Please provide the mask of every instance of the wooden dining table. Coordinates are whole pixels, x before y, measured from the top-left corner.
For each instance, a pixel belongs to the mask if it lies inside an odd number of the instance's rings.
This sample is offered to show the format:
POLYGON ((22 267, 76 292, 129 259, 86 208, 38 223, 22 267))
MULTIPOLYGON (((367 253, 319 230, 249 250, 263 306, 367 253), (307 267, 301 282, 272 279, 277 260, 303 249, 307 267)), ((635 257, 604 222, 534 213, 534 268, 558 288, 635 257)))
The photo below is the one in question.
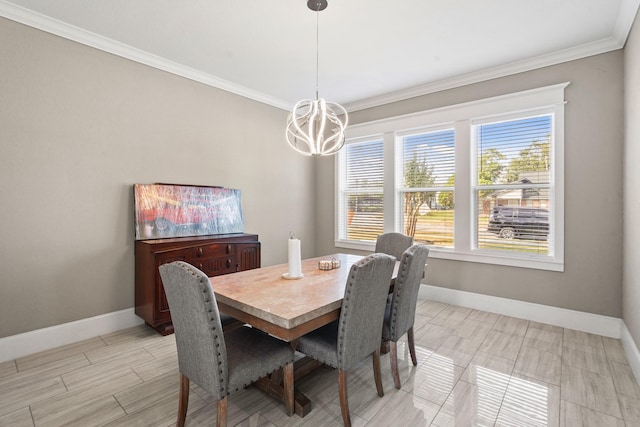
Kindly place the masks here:
MULTIPOLYGON (((348 274, 352 265, 362 258, 362 256, 338 253, 332 255, 302 260, 302 279, 287 279, 288 264, 276 265, 210 278, 220 311, 254 327, 292 344, 294 349, 298 338, 339 318, 348 274), (339 262, 341 267, 329 270, 319 270, 318 263, 322 260, 335 260, 339 262)), ((271 378, 263 379, 255 385, 274 397, 281 399, 284 393, 277 375, 271 378)), ((295 396, 295 412, 303 417, 311 411, 310 400, 297 390, 295 396)), ((296 361, 295 374, 296 379, 304 375, 316 367, 317 363, 306 358, 296 361)), ((395 268, 393 278, 398 273, 395 268)))

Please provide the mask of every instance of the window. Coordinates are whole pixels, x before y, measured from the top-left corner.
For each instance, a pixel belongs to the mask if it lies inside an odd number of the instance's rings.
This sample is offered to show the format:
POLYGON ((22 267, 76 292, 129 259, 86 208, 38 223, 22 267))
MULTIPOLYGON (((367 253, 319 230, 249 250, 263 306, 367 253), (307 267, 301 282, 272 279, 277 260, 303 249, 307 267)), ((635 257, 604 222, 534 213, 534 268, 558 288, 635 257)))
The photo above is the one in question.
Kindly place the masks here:
POLYGON ((383 140, 374 138, 357 141, 351 141, 341 152, 339 167, 339 175, 344 178, 340 181, 338 208, 339 226, 339 233, 340 239, 350 241, 375 241, 377 235, 383 233, 383 188, 384 178, 383 155, 383 140))
POLYGON ((413 235, 416 242, 423 242, 434 246, 454 248, 454 189, 455 175, 454 130, 449 128, 441 130, 433 130, 416 133, 399 134, 397 139, 399 146, 397 150, 400 163, 397 167, 399 174, 396 181, 399 198, 399 216, 400 222, 399 231, 407 235, 413 235))
POLYGON ((550 214, 553 210, 550 204, 552 148, 552 136, 553 114, 545 112, 535 115, 529 112, 522 117, 504 120, 474 121, 472 133, 476 155, 477 167, 474 176, 474 193, 476 201, 475 219, 476 229, 475 240, 476 248, 514 253, 550 255, 554 249, 549 245, 550 223, 550 214))
POLYGON ((416 242, 424 242, 431 247, 430 257, 561 271, 564 267, 563 219, 564 215, 563 149, 564 127, 564 89, 569 83, 561 84, 352 126, 347 129, 347 142, 336 158, 336 246, 372 251, 378 234, 395 231, 413 235, 416 242))

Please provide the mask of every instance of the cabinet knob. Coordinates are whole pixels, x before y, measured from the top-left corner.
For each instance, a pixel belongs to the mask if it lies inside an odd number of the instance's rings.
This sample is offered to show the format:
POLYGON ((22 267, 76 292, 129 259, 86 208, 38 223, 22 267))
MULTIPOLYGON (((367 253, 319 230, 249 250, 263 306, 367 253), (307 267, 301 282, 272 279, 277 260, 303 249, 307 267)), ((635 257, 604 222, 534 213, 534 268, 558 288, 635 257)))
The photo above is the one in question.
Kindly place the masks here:
POLYGON ((203 254, 203 250, 201 246, 199 249, 198 247, 197 253, 200 258, 203 254))
POLYGON ((232 264, 232 260, 231 259, 227 259, 226 264, 227 268, 230 268, 232 264))
POLYGON ((203 265, 201 262, 198 266, 200 270, 203 270, 203 265))
POLYGON ((227 254, 230 254, 231 252, 232 247, 231 245, 227 245, 226 248, 227 254))

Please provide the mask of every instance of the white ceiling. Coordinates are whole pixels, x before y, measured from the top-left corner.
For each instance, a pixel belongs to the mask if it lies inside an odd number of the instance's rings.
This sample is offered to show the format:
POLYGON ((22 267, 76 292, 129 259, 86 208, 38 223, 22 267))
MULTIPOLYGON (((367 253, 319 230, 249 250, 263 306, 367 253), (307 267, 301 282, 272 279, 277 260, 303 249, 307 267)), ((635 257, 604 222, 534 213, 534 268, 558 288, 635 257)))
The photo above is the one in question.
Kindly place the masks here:
MULTIPOLYGON (((640 0, 329 0, 329 8, 319 13, 319 97, 341 103, 351 111, 426 93, 622 48, 637 12, 640 0)), ((288 110, 299 99, 315 98, 316 74, 316 13, 309 10, 304 0, 0 0, 0 15, 82 43, 288 110)))

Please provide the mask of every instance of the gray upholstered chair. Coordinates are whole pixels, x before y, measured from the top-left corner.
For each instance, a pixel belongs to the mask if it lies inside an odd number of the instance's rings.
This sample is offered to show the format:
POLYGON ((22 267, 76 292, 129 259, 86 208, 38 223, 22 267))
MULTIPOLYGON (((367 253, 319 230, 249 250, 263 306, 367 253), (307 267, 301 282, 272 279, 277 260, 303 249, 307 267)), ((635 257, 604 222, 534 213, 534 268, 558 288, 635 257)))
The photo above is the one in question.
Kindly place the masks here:
POLYGON ((223 333, 215 296, 208 277, 198 269, 182 261, 177 261, 159 267, 161 277, 171 312, 176 338, 180 379, 180 390, 177 426, 184 426, 188 403, 190 380, 211 394, 217 401, 217 426, 225 426, 227 419, 227 395, 239 390, 278 369, 284 367, 284 381, 286 412, 289 416, 293 413, 293 364, 294 352, 290 344, 276 339, 253 328, 242 327, 223 333))
POLYGON ((413 366, 417 365, 417 359, 415 349, 413 329, 418 293, 427 260, 429 249, 426 245, 414 245, 405 251, 400 259, 400 263, 395 281, 393 293, 388 298, 385 312, 382 338, 390 343, 390 356, 391 368, 395 386, 398 390, 401 387, 398 369, 397 352, 397 342, 406 332, 413 366))
POLYGON ((391 256, 384 254, 373 254, 360 260, 352 266, 348 276, 339 320, 333 322, 299 338, 297 346, 298 351, 338 370, 340 405, 345 426, 350 426, 347 392, 346 371, 355 367, 370 355, 373 355, 373 363, 376 387, 379 396, 384 396, 380 373, 380 345, 385 306, 395 262, 391 256))
POLYGON ((409 248, 413 243, 413 237, 404 235, 400 233, 390 232, 378 236, 376 241, 375 250, 376 253, 385 253, 394 256, 399 261, 405 250, 409 248))

